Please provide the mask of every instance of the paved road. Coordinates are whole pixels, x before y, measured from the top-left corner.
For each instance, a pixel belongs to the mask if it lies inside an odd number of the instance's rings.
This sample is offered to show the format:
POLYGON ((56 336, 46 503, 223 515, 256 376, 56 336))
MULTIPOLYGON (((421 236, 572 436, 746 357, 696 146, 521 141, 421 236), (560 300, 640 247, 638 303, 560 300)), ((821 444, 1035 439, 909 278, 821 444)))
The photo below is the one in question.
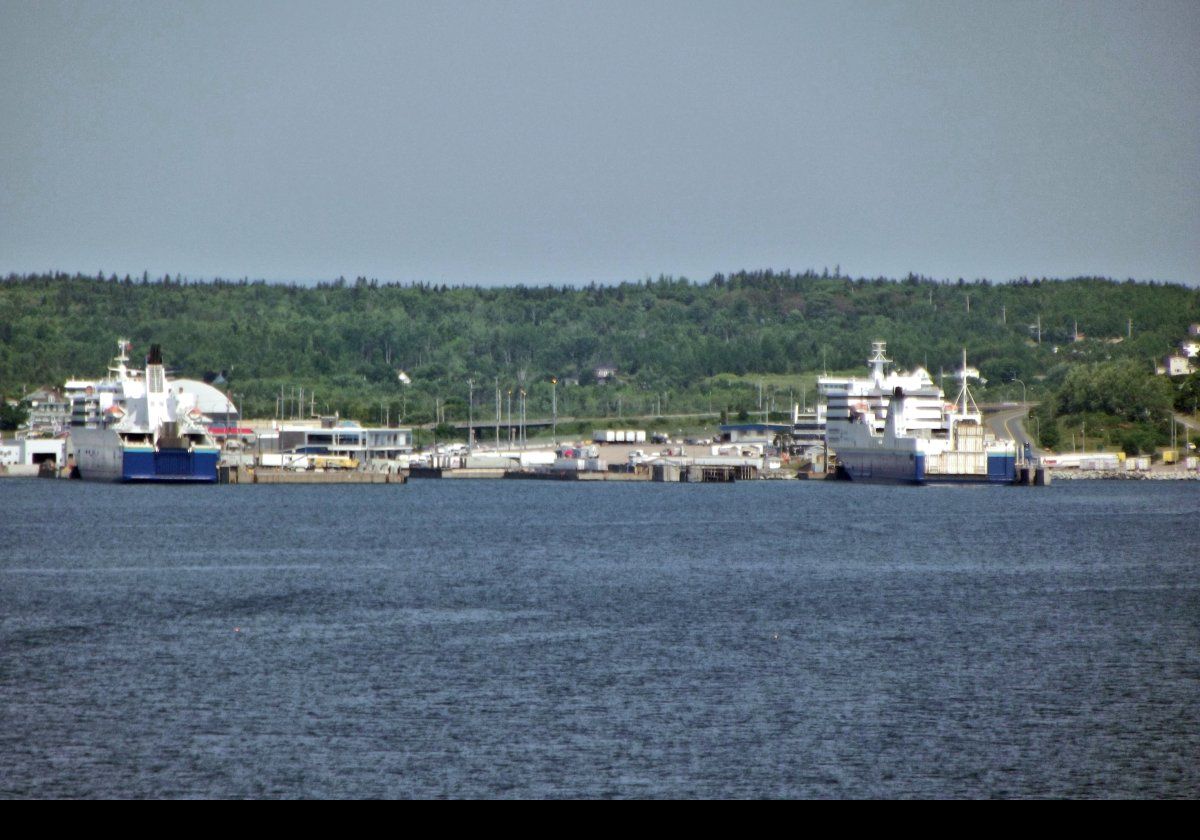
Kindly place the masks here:
MULTIPOLYGON (((998 438, 1017 440, 1019 445, 1029 444, 1034 455, 1039 457, 1045 454, 1036 444, 1025 428, 1023 422, 1028 410, 1033 404, 1029 403, 1015 408, 1005 408, 985 415, 985 422, 998 438)), ((1175 414, 1174 419, 1180 424, 1200 435, 1200 422, 1186 415, 1175 414)))
POLYGON ((1040 457, 1043 453, 1024 427, 1023 421, 1033 403, 1028 403, 1009 408, 1005 408, 985 415, 985 423, 999 439, 1015 440, 1019 446, 1029 445, 1033 454, 1040 457))

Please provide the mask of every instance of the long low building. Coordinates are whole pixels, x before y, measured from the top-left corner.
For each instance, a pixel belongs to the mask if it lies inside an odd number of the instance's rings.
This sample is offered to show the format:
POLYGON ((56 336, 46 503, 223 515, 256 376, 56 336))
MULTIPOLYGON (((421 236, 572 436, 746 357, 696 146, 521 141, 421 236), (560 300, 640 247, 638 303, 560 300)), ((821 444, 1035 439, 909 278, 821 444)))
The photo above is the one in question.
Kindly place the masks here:
POLYGON ((59 469, 66 465, 67 445, 65 436, 51 438, 25 438, 6 441, 0 441, 0 467, 10 474, 26 474, 35 475, 44 463, 48 463, 59 469))
POLYGON ((276 430, 259 432, 257 441, 258 451, 284 453, 328 455, 353 458, 360 461, 371 460, 393 460, 411 455, 413 448, 413 434, 411 428, 369 428, 345 421, 332 426, 282 425, 276 430))

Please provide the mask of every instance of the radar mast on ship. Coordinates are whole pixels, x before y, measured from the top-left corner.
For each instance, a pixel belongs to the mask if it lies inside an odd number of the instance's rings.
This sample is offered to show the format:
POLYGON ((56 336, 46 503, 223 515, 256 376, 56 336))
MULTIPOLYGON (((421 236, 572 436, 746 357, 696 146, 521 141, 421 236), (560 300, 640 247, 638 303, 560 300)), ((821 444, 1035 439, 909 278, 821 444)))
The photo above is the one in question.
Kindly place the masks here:
POLYGON ((886 365, 890 364, 891 360, 887 359, 885 354, 886 350, 886 342, 882 341, 872 341, 872 355, 868 362, 872 369, 872 377, 876 388, 882 388, 884 383, 885 377, 884 369, 886 365))
POLYGON ((117 339, 118 353, 114 360, 114 364, 109 367, 109 371, 117 375, 116 378, 122 380, 129 378, 129 372, 126 363, 129 361, 128 352, 132 345, 127 339, 123 338, 117 339))
POLYGON ((954 412, 959 418, 973 417, 977 419, 981 419, 981 412, 969 389, 968 380, 974 379, 984 382, 978 369, 967 366, 966 349, 962 350, 962 366, 956 373, 956 377, 961 381, 960 390, 954 404, 954 412))

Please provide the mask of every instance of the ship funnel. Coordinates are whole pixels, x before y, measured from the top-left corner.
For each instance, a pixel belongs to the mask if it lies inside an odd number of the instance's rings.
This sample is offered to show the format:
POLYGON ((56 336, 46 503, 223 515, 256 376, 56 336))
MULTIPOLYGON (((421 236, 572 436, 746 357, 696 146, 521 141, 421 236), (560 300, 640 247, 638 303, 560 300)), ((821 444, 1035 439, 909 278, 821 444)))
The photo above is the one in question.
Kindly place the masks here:
POLYGON ((147 357, 146 374, 146 386, 148 396, 155 405, 161 403, 165 408, 165 376, 160 345, 153 344, 147 357))
POLYGON ((898 386, 893 389, 892 399, 889 401, 885 423, 885 436, 894 439, 906 433, 905 412, 904 402, 905 394, 902 387, 898 386))

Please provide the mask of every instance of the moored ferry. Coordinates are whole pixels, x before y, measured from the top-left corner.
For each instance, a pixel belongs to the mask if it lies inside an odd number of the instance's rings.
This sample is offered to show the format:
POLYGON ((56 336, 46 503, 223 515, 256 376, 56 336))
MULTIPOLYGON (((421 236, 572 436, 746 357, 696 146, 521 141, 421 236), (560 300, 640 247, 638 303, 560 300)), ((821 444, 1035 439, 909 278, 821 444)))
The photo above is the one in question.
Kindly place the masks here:
POLYGON ((873 341, 870 378, 819 377, 818 386, 827 403, 826 437, 829 450, 837 456, 841 476, 856 481, 921 484, 944 483, 1014 483, 1016 476, 1016 450, 1014 442, 997 440, 985 427, 982 415, 970 392, 968 380, 979 377, 978 371, 967 366, 965 350, 959 374, 960 390, 954 403, 947 403, 943 392, 922 367, 911 372, 887 371, 886 343, 873 341))
POLYGON ((92 382, 74 381, 66 383, 72 400, 71 448, 75 463, 73 477, 90 480, 124 482, 187 482, 216 483, 220 449, 203 424, 203 416, 196 405, 196 397, 172 386, 166 375, 159 346, 152 345, 144 371, 127 367, 129 343, 123 339, 118 341, 118 354, 105 379, 92 382))

